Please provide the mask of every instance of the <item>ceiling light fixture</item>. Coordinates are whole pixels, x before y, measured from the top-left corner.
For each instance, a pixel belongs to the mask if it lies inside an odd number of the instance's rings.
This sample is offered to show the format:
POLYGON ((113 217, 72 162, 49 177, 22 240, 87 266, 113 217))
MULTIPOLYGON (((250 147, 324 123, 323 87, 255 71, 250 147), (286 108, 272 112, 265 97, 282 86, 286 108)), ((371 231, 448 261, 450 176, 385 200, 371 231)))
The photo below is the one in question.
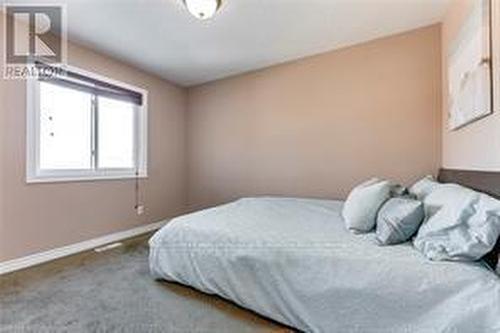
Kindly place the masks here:
POLYGON ((197 18, 201 20, 205 20, 213 17, 221 5, 221 0, 182 0, 190 13, 197 18))

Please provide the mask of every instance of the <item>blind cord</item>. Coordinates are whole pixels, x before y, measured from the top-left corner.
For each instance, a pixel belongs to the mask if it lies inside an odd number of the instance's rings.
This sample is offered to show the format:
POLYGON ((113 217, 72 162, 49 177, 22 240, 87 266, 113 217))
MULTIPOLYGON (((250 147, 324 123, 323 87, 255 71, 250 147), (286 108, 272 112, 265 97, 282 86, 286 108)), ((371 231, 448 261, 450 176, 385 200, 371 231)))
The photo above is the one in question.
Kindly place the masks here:
POLYGON ((135 205, 134 209, 137 210, 139 209, 140 203, 140 189, 139 176, 139 172, 140 171, 136 170, 135 175, 135 205))

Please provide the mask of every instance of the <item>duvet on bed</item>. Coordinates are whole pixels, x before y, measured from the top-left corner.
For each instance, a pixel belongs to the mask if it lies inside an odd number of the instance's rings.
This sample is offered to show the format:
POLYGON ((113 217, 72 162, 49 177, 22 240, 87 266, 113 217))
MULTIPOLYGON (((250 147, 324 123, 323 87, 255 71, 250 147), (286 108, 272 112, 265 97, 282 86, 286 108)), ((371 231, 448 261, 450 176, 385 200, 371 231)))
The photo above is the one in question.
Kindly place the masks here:
POLYGON ((500 279, 482 263, 432 262, 426 259, 408 243, 396 246, 381 247, 377 245, 373 234, 354 235, 345 230, 341 215, 342 202, 289 198, 247 198, 225 205, 176 218, 154 235, 150 241, 150 269, 155 278, 178 282, 211 294, 216 294, 269 318, 306 332, 500 332, 500 279))

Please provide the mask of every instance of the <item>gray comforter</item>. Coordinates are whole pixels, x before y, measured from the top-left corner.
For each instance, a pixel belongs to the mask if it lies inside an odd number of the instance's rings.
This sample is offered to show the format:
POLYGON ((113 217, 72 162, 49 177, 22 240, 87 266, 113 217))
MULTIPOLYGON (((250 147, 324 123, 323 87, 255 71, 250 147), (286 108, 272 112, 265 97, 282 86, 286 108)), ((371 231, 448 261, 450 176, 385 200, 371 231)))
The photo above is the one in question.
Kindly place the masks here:
POLYGON ((396 246, 382 247, 376 245, 373 234, 354 235, 345 230, 341 216, 342 202, 285 198, 250 198, 177 218, 157 232, 150 241, 150 269, 155 278, 178 282, 211 294, 215 294, 277 321, 307 332, 500 332, 500 279, 482 263, 432 262, 427 260, 408 243, 396 246))

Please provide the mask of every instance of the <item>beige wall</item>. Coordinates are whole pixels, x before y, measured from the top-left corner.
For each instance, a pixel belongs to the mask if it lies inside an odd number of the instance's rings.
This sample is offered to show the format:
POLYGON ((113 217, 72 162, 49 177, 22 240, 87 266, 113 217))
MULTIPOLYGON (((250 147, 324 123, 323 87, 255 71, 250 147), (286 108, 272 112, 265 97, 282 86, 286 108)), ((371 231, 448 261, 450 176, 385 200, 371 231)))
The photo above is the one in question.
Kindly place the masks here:
MULTIPOLYGON (((443 167, 455 169, 468 169, 492 171, 500 171, 500 72, 495 73, 496 87, 496 101, 494 114, 473 123, 456 131, 450 131, 447 127, 448 107, 447 54, 449 46, 453 41, 473 2, 478 0, 453 0, 444 20, 442 29, 443 97, 443 128, 442 132, 443 154, 443 167)), ((495 25, 494 40, 500 40, 500 0, 494 0, 495 25)), ((500 43, 494 43, 494 68, 500 68, 500 43)))
POLYGON ((262 195, 278 195, 335 198, 344 198, 353 184, 373 175, 391 178, 406 184, 425 174, 436 172, 440 164, 441 80, 440 25, 430 27, 251 73, 200 86, 189 90, 188 103, 188 129, 189 203, 193 208, 215 204, 243 196, 262 195))
POLYGON ((185 120, 186 91, 171 84, 102 55, 74 45, 69 46, 69 63, 76 66, 147 89, 149 93, 149 178, 143 182, 142 193, 145 199, 146 214, 140 217, 136 216, 134 209, 134 181, 106 181, 27 185, 25 181, 26 127, 26 82, 0 80, 0 257, 2 261, 116 232, 176 215, 184 211, 186 199, 185 120))
POLYGON ((176 215, 185 211, 187 198, 193 208, 215 204, 243 196, 258 195, 278 195, 335 198, 343 198, 354 183, 374 175, 388 177, 408 184, 426 173, 435 173, 440 164, 441 93, 440 66, 440 26, 434 26, 200 86, 187 91, 110 58, 73 44, 69 48, 69 63, 76 66, 145 88, 149 91, 149 179, 143 182, 142 192, 146 202, 146 215, 139 217, 134 214, 134 181, 108 181, 26 185, 25 180, 25 139, 26 89, 24 81, 0 81, 0 261, 6 260, 100 236, 176 215))

